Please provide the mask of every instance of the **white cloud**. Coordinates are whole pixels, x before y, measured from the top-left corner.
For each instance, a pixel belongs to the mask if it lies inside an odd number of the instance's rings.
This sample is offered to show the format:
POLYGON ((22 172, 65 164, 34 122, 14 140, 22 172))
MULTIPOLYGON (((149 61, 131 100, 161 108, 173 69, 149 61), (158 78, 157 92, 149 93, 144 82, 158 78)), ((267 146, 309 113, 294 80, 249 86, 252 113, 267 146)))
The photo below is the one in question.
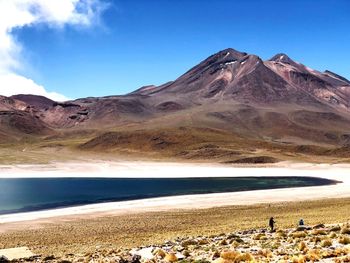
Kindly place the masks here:
POLYGON ((55 92, 49 92, 42 86, 30 79, 18 74, 17 71, 22 69, 21 57, 22 47, 15 39, 13 35, 13 30, 26 26, 32 26, 43 23, 53 27, 63 27, 66 25, 71 25, 90 26, 99 15, 105 6, 100 0, 0 0, 0 94, 7 96, 18 94, 33 94, 45 96, 55 100, 66 100, 66 97, 55 92))
POLYGON ((50 92, 46 91, 44 87, 36 83, 30 79, 17 74, 11 73, 5 73, 0 75, 1 95, 8 96, 19 94, 30 94, 41 95, 52 99, 56 101, 64 101, 68 99, 65 96, 55 92, 50 92), (10 87, 8 88, 2 88, 4 87, 10 87))

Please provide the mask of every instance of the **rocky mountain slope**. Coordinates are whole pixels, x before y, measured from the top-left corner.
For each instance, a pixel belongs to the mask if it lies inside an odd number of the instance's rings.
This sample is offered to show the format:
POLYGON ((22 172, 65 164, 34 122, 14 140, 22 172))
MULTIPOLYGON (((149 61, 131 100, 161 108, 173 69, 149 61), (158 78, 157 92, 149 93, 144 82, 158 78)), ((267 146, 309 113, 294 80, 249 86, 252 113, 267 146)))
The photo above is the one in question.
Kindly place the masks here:
MULTIPOLYGON (((265 62, 257 56, 230 49, 226 49, 209 57, 175 80, 160 86, 146 86, 126 95, 95 98, 91 97, 64 102, 55 102, 43 97, 31 95, 17 95, 10 98, 2 97, 0 103, 1 138, 18 138, 18 134, 27 135, 44 135, 81 130, 88 130, 98 137, 83 147, 99 148, 98 141, 108 149, 108 145, 118 145, 118 136, 109 136, 111 130, 121 132, 135 144, 139 142, 133 141, 134 131, 147 130, 148 140, 143 137, 142 144, 152 145, 155 140, 169 146, 175 143, 169 136, 169 130, 179 131, 175 136, 181 136, 181 128, 185 127, 196 131, 200 130, 215 134, 219 132, 229 133, 232 142, 243 139, 251 142, 270 143, 278 145, 313 145, 331 147, 347 147, 350 141, 350 81, 330 71, 319 72, 294 61, 285 54, 278 54, 265 62), (152 132, 159 134, 153 138, 152 132)), ((204 142, 210 144, 210 139, 204 142)))
POLYGON ((33 110, 35 107, 25 103, 25 102, 11 98, 0 96, 0 142, 4 142, 23 138, 23 136, 39 136, 51 134, 52 130, 34 113, 38 110, 33 110))

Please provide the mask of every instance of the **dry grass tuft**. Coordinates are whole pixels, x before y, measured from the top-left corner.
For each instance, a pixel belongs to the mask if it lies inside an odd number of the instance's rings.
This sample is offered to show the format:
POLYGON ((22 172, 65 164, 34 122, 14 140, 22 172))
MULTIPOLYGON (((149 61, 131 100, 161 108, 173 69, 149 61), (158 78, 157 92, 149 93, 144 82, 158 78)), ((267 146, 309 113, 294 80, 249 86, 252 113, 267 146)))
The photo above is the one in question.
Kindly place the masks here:
POLYGON ((344 236, 340 236, 338 239, 338 241, 340 244, 344 244, 345 245, 350 244, 350 237, 343 235, 344 236))
POLYGON ((238 251, 228 250, 224 251, 223 250, 220 254, 220 257, 223 259, 230 260, 234 260, 241 254, 238 251))
POLYGON ((164 259, 166 262, 170 262, 170 263, 178 261, 178 259, 175 254, 176 253, 167 253, 164 258, 164 259))
POLYGON ((302 231, 297 231, 299 232, 294 232, 290 234, 293 238, 305 238, 307 235, 307 233, 302 231))
POLYGON ((305 242, 303 241, 301 241, 298 245, 298 249, 301 251, 303 251, 307 250, 307 246, 305 242))
MULTIPOLYGON (((5 224, 0 225, 0 236, 0 248, 6 248, 15 247, 19 245, 28 247, 37 254, 64 256, 69 250, 69 253, 84 254, 95 249, 96 243, 103 248, 131 248, 135 247, 160 244, 167 240, 183 236, 204 236, 217 235, 221 233, 230 233, 240 230, 247 230, 266 227, 268 220, 273 214, 280 229, 292 228, 295 222, 300 218, 300 213, 312 225, 321 223, 330 224, 337 222, 346 222, 348 218, 348 211, 350 211, 350 198, 346 199, 330 199, 314 201, 279 203, 268 205, 264 204, 249 206, 240 206, 220 207, 208 209, 201 209, 143 213, 135 214, 129 213, 125 215, 87 215, 83 218, 64 218, 53 221, 11 225, 5 224)), ((294 245, 296 241, 291 234, 297 238, 302 239, 309 238, 305 232, 293 232, 289 234, 287 241, 282 231, 277 231, 273 236, 282 235, 276 241, 288 242, 294 245)), ((350 244, 350 238, 345 235, 336 236, 344 244, 350 244)), ((328 238, 329 236, 310 237, 312 241, 321 242, 321 237, 328 238)), ((230 246, 241 245, 237 238, 229 238, 235 240, 230 246)))
POLYGON ((342 234, 349 234, 350 236, 350 227, 348 226, 346 226, 342 228, 340 232, 342 234))
POLYGON ((320 255, 320 251, 318 250, 314 250, 316 249, 312 250, 311 250, 307 252, 306 256, 306 260, 309 261, 317 261, 321 259, 320 255))
POLYGON ((327 235, 327 232, 323 229, 315 229, 313 230, 312 230, 311 234, 314 235, 327 235))
POLYGON ((306 256, 302 255, 298 255, 300 256, 294 256, 292 259, 292 263, 305 263, 306 261, 306 256))
POLYGON ((322 241, 320 245, 323 247, 329 247, 333 245, 331 244, 333 244, 331 239, 326 239, 322 241))

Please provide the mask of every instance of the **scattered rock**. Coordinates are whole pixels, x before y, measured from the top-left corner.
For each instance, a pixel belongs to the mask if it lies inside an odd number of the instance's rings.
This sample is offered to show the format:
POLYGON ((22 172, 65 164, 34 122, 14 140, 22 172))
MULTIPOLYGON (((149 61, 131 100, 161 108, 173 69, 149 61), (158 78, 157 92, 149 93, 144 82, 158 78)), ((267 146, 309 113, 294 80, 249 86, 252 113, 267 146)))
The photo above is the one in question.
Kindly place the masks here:
POLYGON ((54 255, 50 255, 45 257, 44 256, 44 261, 54 260, 55 258, 55 256, 54 255))
POLYGON ((298 226, 296 229, 296 231, 300 231, 311 230, 312 228, 308 226, 298 226))

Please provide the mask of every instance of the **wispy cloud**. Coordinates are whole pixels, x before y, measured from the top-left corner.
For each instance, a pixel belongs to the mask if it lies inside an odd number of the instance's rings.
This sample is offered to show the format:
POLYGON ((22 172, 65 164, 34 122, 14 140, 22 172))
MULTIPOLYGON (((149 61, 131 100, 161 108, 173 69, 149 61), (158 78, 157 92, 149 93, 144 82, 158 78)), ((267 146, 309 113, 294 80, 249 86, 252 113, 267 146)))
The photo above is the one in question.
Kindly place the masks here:
POLYGON ((17 42, 13 34, 14 29, 21 28, 25 26, 34 26, 38 24, 46 24, 51 27, 63 27, 67 25, 88 27, 95 22, 107 5, 99 0, 0 0, 0 94, 7 96, 18 94, 31 94, 42 95, 60 101, 68 99, 64 95, 54 92, 47 91, 43 86, 36 83, 33 80, 18 74, 17 72, 22 69, 21 54, 23 48, 21 44, 17 42))

